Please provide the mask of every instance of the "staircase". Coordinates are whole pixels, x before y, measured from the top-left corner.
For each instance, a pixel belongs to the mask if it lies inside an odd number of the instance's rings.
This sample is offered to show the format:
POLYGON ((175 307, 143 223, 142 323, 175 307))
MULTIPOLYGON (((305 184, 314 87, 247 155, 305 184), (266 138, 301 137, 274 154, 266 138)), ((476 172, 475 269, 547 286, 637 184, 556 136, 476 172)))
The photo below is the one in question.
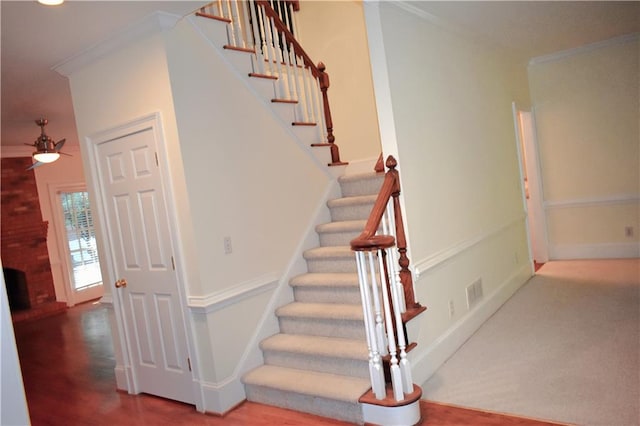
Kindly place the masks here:
MULTIPOLYGON (((397 250, 400 256, 398 277, 385 275, 391 289, 391 281, 405 287, 407 305, 393 305, 397 313, 396 326, 391 326, 392 311, 382 312, 381 303, 369 307, 373 296, 361 296, 362 276, 381 278, 381 272, 365 272, 352 249, 354 239, 362 239, 366 232, 379 230, 380 222, 370 224, 372 211, 382 213, 392 194, 397 197, 400 191, 395 162, 389 172, 339 176, 342 197, 328 201, 332 222, 316 226, 320 246, 303 252, 308 272, 290 279, 294 301, 275 310, 280 332, 260 342, 264 364, 246 373, 242 379, 248 400, 356 423, 414 424, 419 421, 418 401, 422 391, 411 383, 404 343, 387 351, 386 335, 393 341, 393 329, 404 329, 404 324, 424 310, 414 299, 400 215, 395 218, 400 230, 396 238, 394 225, 393 236, 375 237, 358 249, 359 256, 377 250, 375 255, 382 259, 382 249, 397 250), (376 246, 381 241, 395 241, 394 248, 376 246), (376 327, 375 347, 371 347, 371 327, 376 327), (405 378, 397 374, 399 358, 402 362, 405 378), (373 322, 384 317, 389 318, 387 325, 373 322), (387 198, 377 199, 382 186, 387 198), (391 381, 383 377, 383 370, 391 376, 391 381)), ((296 1, 271 1, 251 0, 247 3, 223 0, 202 8, 190 21, 263 102, 300 143, 309 150, 322 166, 343 166, 334 137, 327 95, 329 80, 322 63, 315 65, 293 37, 294 29, 291 19, 296 1), (279 17, 270 8, 277 4, 290 10, 279 17)), ((333 177, 342 174, 342 167, 331 167, 333 177)))
POLYGON ((321 246, 305 251, 304 256, 309 272, 293 278, 290 283, 294 293, 294 301, 276 310, 281 332, 260 342, 265 364, 247 373, 243 379, 248 400, 311 413, 357 423, 363 423, 362 412, 358 399, 370 389, 367 348, 355 257, 349 245, 350 241, 361 233, 383 180, 384 174, 343 175, 339 180, 343 197, 327 202, 333 222, 316 226, 321 246))

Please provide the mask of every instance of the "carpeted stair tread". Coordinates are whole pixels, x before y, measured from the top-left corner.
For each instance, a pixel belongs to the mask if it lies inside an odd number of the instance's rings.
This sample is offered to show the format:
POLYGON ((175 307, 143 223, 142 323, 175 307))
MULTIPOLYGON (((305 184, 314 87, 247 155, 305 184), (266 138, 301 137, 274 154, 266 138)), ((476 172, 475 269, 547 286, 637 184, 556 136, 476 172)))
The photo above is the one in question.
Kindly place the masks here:
POLYGON ((355 261, 355 257, 354 253, 349 246, 330 246, 328 247, 318 247, 310 249, 305 251, 303 255, 306 260, 319 259, 332 259, 353 258, 355 261))
POLYGON ((315 226, 316 232, 321 233, 330 233, 353 232, 362 231, 366 224, 367 220, 351 220, 347 221, 336 221, 315 226))
POLYGON ((338 178, 341 188, 343 197, 359 196, 376 194, 378 193, 384 179, 384 174, 377 174, 372 172, 372 173, 355 174, 349 175, 344 175, 338 178))
POLYGON ((371 385, 369 379, 293 369, 269 365, 264 365, 247 373, 243 378, 244 384, 277 389, 288 392, 293 392, 306 395, 334 400, 356 403, 361 396, 370 389, 371 385))
POLYGON ((306 286, 329 287, 358 287, 359 285, 358 277, 357 273, 304 273, 293 278, 289 281, 291 286, 306 286))
POLYGON ((344 207, 363 204, 375 204, 377 197, 377 193, 372 195, 356 196, 345 197, 329 200, 326 205, 330 208, 335 207, 344 207))
POLYGON ((308 355, 361 360, 365 361, 368 360, 368 350, 365 342, 361 340, 319 336, 285 334, 282 333, 271 336, 260 343, 262 350, 269 351, 277 351, 290 352, 308 355))
POLYGON ((338 177, 338 181, 340 184, 352 182, 356 181, 369 180, 379 180, 381 183, 384 179, 384 174, 373 172, 363 172, 365 173, 360 173, 346 174, 338 177))
POLYGON ((364 320, 363 310, 361 305, 349 304, 310 303, 297 302, 292 302, 277 309, 275 314, 279 317, 292 317, 301 318, 322 319, 337 320, 360 321, 364 320))

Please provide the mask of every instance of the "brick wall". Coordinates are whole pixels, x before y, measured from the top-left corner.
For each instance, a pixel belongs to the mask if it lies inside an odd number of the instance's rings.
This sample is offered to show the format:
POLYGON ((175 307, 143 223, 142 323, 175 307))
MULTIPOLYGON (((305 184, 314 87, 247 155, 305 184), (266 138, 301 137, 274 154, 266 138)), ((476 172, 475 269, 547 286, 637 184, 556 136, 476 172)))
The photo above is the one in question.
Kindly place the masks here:
POLYGON ((0 183, 1 241, 0 247, 3 266, 18 269, 25 272, 27 281, 30 303, 32 308, 42 304, 56 300, 53 280, 47 246, 47 233, 48 223, 42 220, 34 171, 25 170, 32 164, 30 156, 20 158, 2 158, 0 183))

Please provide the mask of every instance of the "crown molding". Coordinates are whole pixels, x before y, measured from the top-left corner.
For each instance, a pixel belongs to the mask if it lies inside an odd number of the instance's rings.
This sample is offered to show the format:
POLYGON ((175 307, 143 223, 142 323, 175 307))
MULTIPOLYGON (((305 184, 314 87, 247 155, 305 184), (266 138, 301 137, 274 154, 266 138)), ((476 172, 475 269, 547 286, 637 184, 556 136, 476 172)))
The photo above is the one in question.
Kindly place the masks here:
POLYGON ((125 46, 154 34, 160 33, 169 30, 175 26, 182 17, 178 15, 160 11, 156 11, 148 15, 142 19, 134 23, 122 31, 100 42, 99 42, 53 66, 51 69, 66 77, 94 62, 125 46))
POLYGON ((578 47, 557 52, 532 58, 529 62, 529 67, 545 63, 558 61, 576 55, 588 53, 600 49, 610 47, 616 45, 634 42, 640 40, 640 33, 632 33, 629 34, 601 41, 578 47))

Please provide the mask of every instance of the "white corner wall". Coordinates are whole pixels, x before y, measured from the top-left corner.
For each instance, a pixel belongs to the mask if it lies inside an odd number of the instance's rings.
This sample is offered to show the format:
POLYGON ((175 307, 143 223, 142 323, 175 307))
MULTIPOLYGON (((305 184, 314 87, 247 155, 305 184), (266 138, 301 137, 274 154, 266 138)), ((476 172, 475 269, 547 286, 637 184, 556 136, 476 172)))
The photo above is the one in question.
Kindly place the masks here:
POLYGON ((331 84, 328 93, 334 126, 336 141, 340 149, 341 159, 353 163, 359 160, 376 159, 380 155, 381 149, 367 41, 362 1, 302 1, 300 10, 296 14, 299 32, 296 36, 313 61, 325 63, 331 84))
POLYGON ((640 70, 639 65, 640 37, 636 34, 532 60, 529 67, 529 78, 535 116, 548 232, 550 258, 557 259, 615 257, 640 257, 640 70), (632 235, 626 235, 625 230, 628 226, 633 229, 632 235))
POLYGON ((0 377, 0 424, 5 425, 30 425, 30 420, 16 344, 10 311, 3 274, 0 274, 0 368, 1 373, 0 377))
MULTIPOLYGON (((310 154, 310 148, 299 144, 292 136, 291 130, 282 127, 277 116, 261 101, 185 18, 170 30, 134 40, 73 72, 70 79, 78 130, 80 139, 154 112, 160 112, 168 158, 179 235, 175 236, 182 251, 182 274, 186 287, 186 306, 192 345, 192 363, 202 411, 222 413, 243 400, 244 393, 240 378, 246 360, 259 358, 257 338, 262 322, 273 316, 274 301, 288 288, 286 274, 290 273, 316 216, 332 186, 331 174, 310 154), (232 253, 225 254, 223 240, 231 237, 232 253)), ((124 360, 118 355, 116 360, 119 366, 124 360)))
POLYGON ((480 44, 471 37, 452 30, 432 17, 404 2, 365 2, 376 95, 381 124, 382 144, 386 152, 397 152, 401 176, 411 258, 417 277, 415 283, 417 300, 429 308, 409 325, 410 338, 419 345, 410 355, 414 363, 414 381, 422 383, 531 275, 511 103, 527 101, 525 66, 519 67, 499 51, 480 44), (468 308, 466 298, 466 287, 478 279, 482 280, 485 296, 476 306, 468 308))

